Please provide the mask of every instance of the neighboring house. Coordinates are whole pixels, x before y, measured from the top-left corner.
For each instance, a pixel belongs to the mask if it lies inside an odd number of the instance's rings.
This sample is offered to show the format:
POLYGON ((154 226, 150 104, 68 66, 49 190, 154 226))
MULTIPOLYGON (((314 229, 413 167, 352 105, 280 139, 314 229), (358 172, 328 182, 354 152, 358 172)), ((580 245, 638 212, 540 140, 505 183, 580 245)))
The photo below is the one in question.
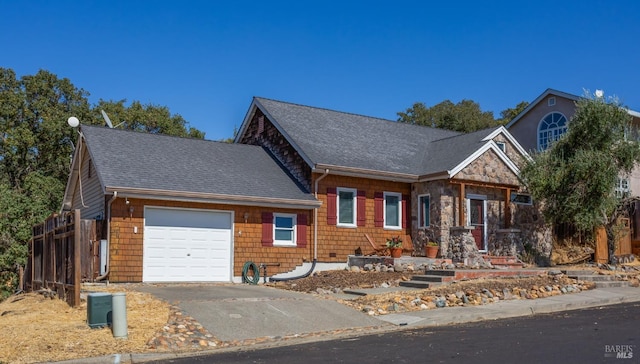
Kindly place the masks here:
MULTIPOLYGON (((576 110, 576 103, 582 97, 548 88, 532 102, 505 127, 518 141, 526 151, 530 153, 546 149, 566 132, 570 121, 576 110)), ((621 196, 625 195, 640 196, 640 170, 637 166, 629 176, 620 176, 616 189, 616 193, 621 196)), ((629 109, 628 114, 632 117, 632 125, 636 131, 632 134, 637 136, 637 131, 640 127, 640 113, 629 109)))
POLYGON ((460 260, 478 252, 503 255, 520 253, 525 243, 548 255, 550 250, 548 235, 528 195, 522 194, 517 167, 528 155, 503 126, 466 134, 254 97, 233 144, 133 132, 82 125, 63 202, 63 210, 81 209, 83 218, 103 219, 107 225, 109 279, 114 282, 201 281, 239 281, 245 262, 268 265, 269 274, 290 272, 296 267, 309 268, 314 261, 320 264, 342 264, 357 251, 372 252, 364 234, 381 244, 391 237, 411 238, 419 255, 428 239, 441 243, 441 256, 460 260))

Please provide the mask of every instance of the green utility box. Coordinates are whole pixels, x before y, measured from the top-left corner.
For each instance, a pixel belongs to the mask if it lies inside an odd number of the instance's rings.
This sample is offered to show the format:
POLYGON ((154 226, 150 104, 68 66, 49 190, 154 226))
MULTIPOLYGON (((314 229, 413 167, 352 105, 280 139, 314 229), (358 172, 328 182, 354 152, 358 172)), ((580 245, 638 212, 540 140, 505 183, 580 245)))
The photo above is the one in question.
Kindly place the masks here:
POLYGON ((87 296, 87 323, 92 328, 97 328, 111 325, 112 317, 112 295, 109 293, 89 293, 87 296))

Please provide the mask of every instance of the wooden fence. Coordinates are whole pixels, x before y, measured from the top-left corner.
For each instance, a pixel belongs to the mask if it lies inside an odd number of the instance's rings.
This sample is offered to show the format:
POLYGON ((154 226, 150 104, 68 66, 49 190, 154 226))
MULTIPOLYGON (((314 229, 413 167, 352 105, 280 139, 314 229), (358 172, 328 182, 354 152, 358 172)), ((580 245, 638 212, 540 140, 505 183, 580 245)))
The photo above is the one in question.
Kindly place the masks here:
POLYGON ((42 223, 32 227, 32 238, 29 245, 29 257, 25 271, 24 286, 26 291, 49 290, 72 306, 76 306, 80 304, 81 281, 93 281, 99 273, 99 243, 95 220, 80 220, 80 210, 75 210, 61 214, 52 214, 42 223))
MULTIPOLYGON (((632 253, 632 247, 630 219, 626 218, 620 218, 618 221, 617 233, 615 245, 614 255, 624 255, 632 253)), ((604 227, 601 227, 596 230, 596 245, 595 256, 594 258, 597 263, 609 263, 609 249, 606 231, 604 227)))

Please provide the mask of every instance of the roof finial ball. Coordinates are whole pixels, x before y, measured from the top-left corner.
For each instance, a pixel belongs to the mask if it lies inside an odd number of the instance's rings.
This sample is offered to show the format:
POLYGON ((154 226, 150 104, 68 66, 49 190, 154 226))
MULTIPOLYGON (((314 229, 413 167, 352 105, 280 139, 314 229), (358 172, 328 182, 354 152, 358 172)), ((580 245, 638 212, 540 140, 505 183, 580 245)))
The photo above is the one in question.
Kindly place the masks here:
POLYGON ((71 128, 76 128, 79 126, 80 122, 78 118, 74 116, 70 116, 67 121, 69 126, 73 127, 71 128))

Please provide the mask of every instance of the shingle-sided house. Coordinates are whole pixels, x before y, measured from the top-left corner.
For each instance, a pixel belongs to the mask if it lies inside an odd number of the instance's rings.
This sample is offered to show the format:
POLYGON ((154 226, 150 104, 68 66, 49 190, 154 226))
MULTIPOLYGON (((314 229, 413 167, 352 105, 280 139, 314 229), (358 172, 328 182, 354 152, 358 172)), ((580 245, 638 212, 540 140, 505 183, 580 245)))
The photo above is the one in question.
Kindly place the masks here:
POLYGON ((518 165, 529 156, 503 126, 467 134, 414 125, 255 97, 236 138, 236 143, 261 145, 279 160, 301 185, 310 190, 323 204, 317 211, 318 260, 339 261, 362 245, 365 232, 380 243, 393 236, 411 237, 416 251, 421 252, 427 239, 439 241, 442 256, 457 259, 465 257, 464 237, 472 237, 479 251, 494 254, 514 254, 521 251, 523 244, 529 244, 547 254, 550 250, 548 233, 529 196, 524 195, 518 177, 518 165))
POLYGON ((108 277, 112 282, 239 281, 246 262, 268 265, 269 275, 289 272, 299 266, 342 264, 359 249, 366 254, 371 250, 365 234, 379 244, 394 236, 412 240, 417 254, 422 254, 427 239, 439 242, 441 256, 461 260, 471 251, 500 255, 520 253, 526 243, 548 254, 548 238, 541 220, 518 181, 518 166, 528 155, 504 127, 465 134, 254 97, 234 144, 148 134, 82 125, 63 202, 63 210, 80 209, 84 219, 101 219, 107 224, 108 277))

